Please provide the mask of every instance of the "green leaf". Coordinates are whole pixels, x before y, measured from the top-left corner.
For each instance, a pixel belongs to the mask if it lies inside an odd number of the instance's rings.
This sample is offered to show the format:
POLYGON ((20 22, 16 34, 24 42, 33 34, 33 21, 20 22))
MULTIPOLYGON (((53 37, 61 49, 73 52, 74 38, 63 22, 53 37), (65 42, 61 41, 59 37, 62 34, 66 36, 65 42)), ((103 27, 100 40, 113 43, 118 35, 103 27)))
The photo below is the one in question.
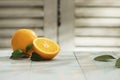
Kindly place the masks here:
POLYGON ((28 52, 31 48, 32 50, 33 44, 29 44, 26 48, 26 52, 28 52))
POLYGON ((18 59, 22 58, 24 54, 23 51, 18 49, 18 50, 13 51, 12 54, 10 58, 13 59, 18 59))
POLYGON ((102 56, 98 56, 94 58, 94 60, 99 61, 108 61, 110 59, 115 59, 113 56, 109 55, 100 55, 102 56))
POLYGON ((115 64, 115 67, 120 68, 120 58, 118 58, 115 64))
POLYGON ((40 61, 44 59, 40 58, 42 57, 37 54, 37 53, 33 52, 31 58, 32 61, 40 61))

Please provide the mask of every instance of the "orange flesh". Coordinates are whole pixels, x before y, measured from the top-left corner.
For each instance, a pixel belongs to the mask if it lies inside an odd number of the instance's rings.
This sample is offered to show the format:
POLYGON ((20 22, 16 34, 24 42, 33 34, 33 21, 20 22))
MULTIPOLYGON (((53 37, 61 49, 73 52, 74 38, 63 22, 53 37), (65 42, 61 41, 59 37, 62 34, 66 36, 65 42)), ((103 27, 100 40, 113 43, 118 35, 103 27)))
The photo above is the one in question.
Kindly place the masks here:
POLYGON ((57 46, 55 45, 54 44, 54 43, 47 40, 42 39, 39 41, 38 39, 36 42, 37 46, 42 50, 48 52, 53 52, 57 50, 57 46))

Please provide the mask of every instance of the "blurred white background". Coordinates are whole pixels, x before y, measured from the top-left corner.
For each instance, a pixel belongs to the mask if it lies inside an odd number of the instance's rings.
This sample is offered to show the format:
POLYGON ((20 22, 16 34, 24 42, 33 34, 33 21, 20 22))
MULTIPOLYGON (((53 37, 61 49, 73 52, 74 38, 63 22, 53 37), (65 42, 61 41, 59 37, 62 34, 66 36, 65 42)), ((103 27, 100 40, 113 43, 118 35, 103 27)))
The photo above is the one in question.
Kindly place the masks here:
POLYGON ((10 48, 10 41, 11 37, 16 30, 22 28, 28 28, 33 30, 39 35, 37 36, 42 36, 50 38, 58 42, 59 42, 62 51, 119 51, 120 47, 120 1, 118 0, 0 0, 0 48, 10 48), (58 23, 58 17, 60 18, 59 20, 61 24, 62 25, 57 25, 58 23), (60 15, 58 15, 58 11, 60 11, 60 15), (60 9, 57 7, 60 6, 60 9))

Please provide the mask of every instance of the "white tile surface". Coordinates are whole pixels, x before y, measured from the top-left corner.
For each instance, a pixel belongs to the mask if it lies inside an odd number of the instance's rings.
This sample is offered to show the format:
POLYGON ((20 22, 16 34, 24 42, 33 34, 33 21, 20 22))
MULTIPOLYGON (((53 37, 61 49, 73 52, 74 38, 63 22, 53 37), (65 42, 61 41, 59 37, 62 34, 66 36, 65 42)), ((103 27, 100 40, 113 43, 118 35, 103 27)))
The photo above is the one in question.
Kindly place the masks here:
POLYGON ((50 61, 33 62, 32 61, 31 74, 30 80, 35 80, 33 79, 38 80, 42 79, 45 80, 84 80, 84 77, 78 64, 76 60, 75 59, 74 55, 71 53, 71 55, 66 54, 57 56, 54 60, 50 61), (32 76, 33 75, 35 76, 32 76))
POLYGON ((95 61, 92 59, 96 56, 103 54, 110 54, 114 56, 118 55, 117 54, 112 52, 105 52, 97 53, 99 52, 95 53, 91 53, 87 52, 88 53, 76 53, 77 58, 79 62, 79 63, 84 75, 85 75, 86 80, 120 80, 120 76, 119 78, 120 73, 120 69, 119 68, 115 68, 114 64, 115 66, 115 60, 114 60, 110 62, 103 62, 95 61))
POLYGON ((9 59, 10 56, 12 51, 10 50, 0 50, 0 80, 85 80, 84 76, 78 64, 74 55, 72 54, 74 53, 59 53, 59 55, 54 59, 50 61, 41 61, 37 62, 28 60, 30 59, 18 60, 13 60, 9 59))
POLYGON ((0 50, 0 80, 23 80, 28 79, 29 75, 30 65, 31 64, 29 60, 28 59, 20 60, 13 60, 9 59, 10 56, 12 52, 11 50, 0 50))
POLYGON ((81 52, 77 53, 69 52, 60 52, 58 56, 54 59, 50 61, 39 61, 37 62, 29 60, 31 59, 17 60, 13 60, 9 59, 10 56, 12 51, 10 50, 0 50, 0 80, 120 80, 120 76, 119 78, 120 73, 120 69, 116 68, 115 67, 115 60, 114 60, 110 62, 102 62, 94 61, 93 58, 99 55, 104 54, 110 54, 116 57, 116 58, 120 57, 120 53, 118 52, 81 52))

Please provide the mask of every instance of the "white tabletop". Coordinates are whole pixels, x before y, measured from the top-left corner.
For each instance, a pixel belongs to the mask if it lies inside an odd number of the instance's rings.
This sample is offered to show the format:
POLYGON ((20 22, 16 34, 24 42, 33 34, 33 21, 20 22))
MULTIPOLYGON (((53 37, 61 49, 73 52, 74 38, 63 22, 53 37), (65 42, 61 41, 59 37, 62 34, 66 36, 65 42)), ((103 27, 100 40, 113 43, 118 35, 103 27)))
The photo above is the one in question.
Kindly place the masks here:
POLYGON ((120 76, 119 78, 120 73, 120 69, 115 67, 114 65, 115 61, 107 62, 108 63, 95 61, 94 62, 93 58, 98 55, 105 54, 110 54, 116 57, 120 56, 118 52, 115 53, 115 52, 79 52, 73 53, 75 52, 60 52, 58 56, 54 59, 50 61, 41 61, 37 62, 29 60, 30 59, 17 60, 13 60, 9 59, 10 56, 12 51, 10 50, 0 50, 0 80, 120 80, 120 76))

